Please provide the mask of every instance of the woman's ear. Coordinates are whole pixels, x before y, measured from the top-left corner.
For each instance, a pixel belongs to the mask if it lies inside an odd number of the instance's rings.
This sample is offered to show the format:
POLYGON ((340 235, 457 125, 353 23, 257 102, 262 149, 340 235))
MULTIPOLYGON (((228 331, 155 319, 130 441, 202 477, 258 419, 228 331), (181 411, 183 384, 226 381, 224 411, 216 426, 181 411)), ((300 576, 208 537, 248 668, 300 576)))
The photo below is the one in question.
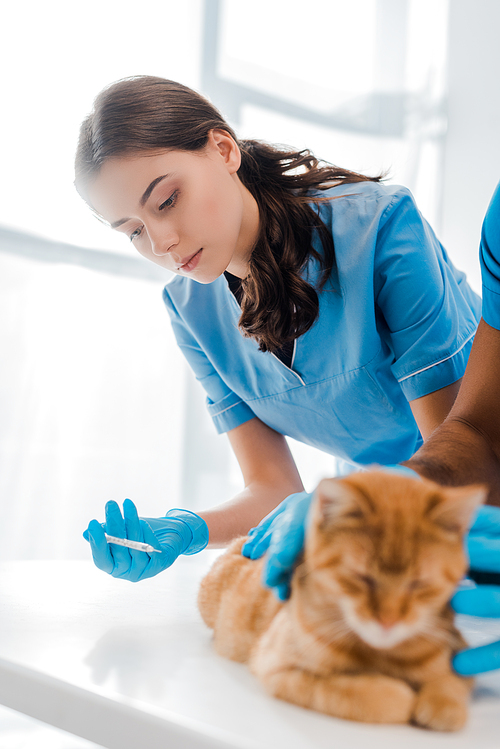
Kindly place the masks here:
POLYGON ((220 129, 214 129, 208 132, 208 141, 207 145, 209 149, 219 154, 224 160, 224 162, 230 174, 236 173, 241 165, 241 152, 236 142, 227 131, 220 129))

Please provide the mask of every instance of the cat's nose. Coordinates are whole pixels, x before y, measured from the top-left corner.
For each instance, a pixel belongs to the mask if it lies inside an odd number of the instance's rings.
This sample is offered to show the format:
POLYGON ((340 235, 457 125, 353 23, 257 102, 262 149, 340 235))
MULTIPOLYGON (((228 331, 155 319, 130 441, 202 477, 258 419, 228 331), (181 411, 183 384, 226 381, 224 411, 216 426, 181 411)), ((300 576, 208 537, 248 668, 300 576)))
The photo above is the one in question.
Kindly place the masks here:
POLYGON ((397 623, 399 618, 397 614, 389 612, 383 612, 377 617, 380 624, 385 630, 389 630, 397 623))

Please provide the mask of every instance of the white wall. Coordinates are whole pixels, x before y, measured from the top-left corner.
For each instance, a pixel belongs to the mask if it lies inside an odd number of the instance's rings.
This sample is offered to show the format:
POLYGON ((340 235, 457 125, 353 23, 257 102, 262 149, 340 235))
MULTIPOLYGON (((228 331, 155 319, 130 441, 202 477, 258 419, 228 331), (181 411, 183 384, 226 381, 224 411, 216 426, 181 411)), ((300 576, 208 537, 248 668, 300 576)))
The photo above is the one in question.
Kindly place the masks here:
POLYGON ((451 0, 449 9, 450 17, 448 73, 448 129, 445 143, 442 221, 442 239, 458 266, 466 270, 475 289, 480 292, 480 276, 478 256, 481 223, 494 188, 500 178, 500 2, 496 0, 451 0))

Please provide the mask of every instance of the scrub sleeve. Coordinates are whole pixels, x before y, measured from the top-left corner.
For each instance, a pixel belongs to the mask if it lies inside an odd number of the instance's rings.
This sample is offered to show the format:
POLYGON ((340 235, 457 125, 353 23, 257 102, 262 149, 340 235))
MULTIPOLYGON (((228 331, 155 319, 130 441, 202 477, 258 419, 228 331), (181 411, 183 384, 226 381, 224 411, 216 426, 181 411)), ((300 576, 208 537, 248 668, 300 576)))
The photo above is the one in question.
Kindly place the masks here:
POLYGON ((480 258, 482 278, 482 291, 483 297, 482 316, 488 325, 500 331, 500 182, 494 193, 486 214, 483 224, 480 247, 480 258))
POLYGON ((391 210, 387 210, 388 220, 379 228, 374 275, 377 304, 389 332, 382 336, 391 348, 394 358, 391 369, 409 402, 453 383, 463 376, 480 314, 480 300, 468 285, 464 274, 455 269, 430 226, 419 213, 410 192, 405 190, 405 194, 397 200, 391 210))
POLYGON ((170 289, 164 288, 163 298, 170 316, 173 330, 177 342, 196 378, 203 387, 207 395, 207 406, 218 433, 223 433, 231 430, 251 419, 255 416, 252 410, 238 395, 229 388, 214 367, 189 328, 185 325, 173 304, 169 293, 170 289))

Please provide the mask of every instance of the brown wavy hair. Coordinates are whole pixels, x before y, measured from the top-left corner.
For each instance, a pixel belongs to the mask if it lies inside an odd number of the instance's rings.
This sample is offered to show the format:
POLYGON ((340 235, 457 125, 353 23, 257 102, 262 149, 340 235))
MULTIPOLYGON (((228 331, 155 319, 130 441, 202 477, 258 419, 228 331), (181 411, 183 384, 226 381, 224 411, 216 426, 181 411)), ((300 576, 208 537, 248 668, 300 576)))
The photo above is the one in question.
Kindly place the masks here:
POLYGON ((220 129, 230 134, 239 146, 242 159, 237 175, 258 203, 260 226, 259 236, 250 258, 248 275, 242 282, 241 316, 238 324, 244 335, 257 339, 261 351, 274 351, 308 331, 320 314, 317 290, 301 276, 310 257, 317 259, 321 269, 318 290, 322 289, 335 266, 335 254, 332 236, 310 203, 320 203, 323 197, 309 194, 336 185, 367 181, 380 181, 381 176, 373 178, 321 162, 307 149, 299 151, 254 140, 239 140, 216 108, 200 94, 176 82, 153 76, 138 76, 121 80, 104 89, 96 98, 93 110, 82 123, 75 161, 75 186, 87 203, 86 189, 109 158, 167 149, 195 151, 205 148, 210 130, 220 129), (323 252, 319 254, 312 246, 313 229, 318 232, 323 252))

